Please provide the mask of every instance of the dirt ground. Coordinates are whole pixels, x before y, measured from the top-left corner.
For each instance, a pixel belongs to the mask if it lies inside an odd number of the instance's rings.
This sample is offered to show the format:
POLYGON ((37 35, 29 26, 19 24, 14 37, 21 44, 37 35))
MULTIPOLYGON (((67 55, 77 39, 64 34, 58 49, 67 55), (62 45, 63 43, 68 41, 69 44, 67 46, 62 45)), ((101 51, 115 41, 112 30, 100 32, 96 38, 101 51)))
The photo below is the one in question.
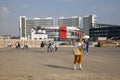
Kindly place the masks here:
POLYGON ((38 48, 32 48, 27 50, 10 48, 1 48, 0 51, 0 80, 120 80, 120 48, 90 48, 89 50, 89 54, 84 54, 83 57, 83 71, 79 70, 73 70, 73 61, 74 57, 72 52, 72 48, 68 47, 62 47, 56 52, 40 52, 42 51, 38 48))

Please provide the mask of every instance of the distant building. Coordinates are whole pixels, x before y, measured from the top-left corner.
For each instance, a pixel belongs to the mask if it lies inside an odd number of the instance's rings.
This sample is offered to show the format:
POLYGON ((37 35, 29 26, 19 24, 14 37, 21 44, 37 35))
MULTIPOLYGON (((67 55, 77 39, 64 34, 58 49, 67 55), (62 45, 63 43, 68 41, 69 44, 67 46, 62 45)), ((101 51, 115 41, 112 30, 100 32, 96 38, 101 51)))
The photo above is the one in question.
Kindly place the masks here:
MULTIPOLYGON (((83 34, 83 32, 81 32, 79 27, 80 23, 80 19, 79 17, 65 18, 59 18, 58 20, 58 24, 60 25, 56 26, 55 25, 55 19, 51 18, 52 17, 41 19, 43 18, 37 18, 29 19, 31 18, 26 18, 26 16, 20 16, 20 39, 37 39, 35 38, 39 39, 48 38, 56 40, 60 40, 63 38, 60 38, 61 34, 62 34, 61 31, 65 31, 60 29, 61 26, 65 26, 66 30, 65 32, 66 36, 65 39, 75 39, 81 37, 83 34), (40 35, 43 36, 43 34, 40 34, 42 33, 38 34, 39 33, 35 32, 38 27, 39 26, 43 29, 45 29, 46 33, 46 34, 44 34, 45 36, 47 34, 47 36, 48 37, 40 37, 40 35)), ((62 37, 64 35, 63 33, 62 37)))
POLYGON ((80 22, 81 18, 76 16, 72 16, 74 17, 65 18, 67 17, 59 17, 58 20, 58 26, 63 25, 70 26, 79 27, 80 26, 80 22))
POLYGON ((84 16, 83 19, 83 30, 85 34, 85 35, 89 35, 89 29, 94 27, 94 25, 97 21, 97 16, 93 14, 93 15, 84 16))
POLYGON ((48 38, 50 38, 50 39, 54 39, 54 40, 61 40, 61 39, 76 39, 82 37, 83 36, 83 32, 82 31, 80 31, 80 29, 78 27, 64 26, 64 25, 61 25, 61 26, 54 26, 54 27, 45 27, 46 32, 48 34, 48 38), (64 38, 63 38, 64 35, 64 38), (62 26, 63 26, 63 27, 62 26), (62 28, 62 29, 61 29, 62 28))
POLYGON ((47 27, 55 25, 54 24, 54 19, 52 17, 42 18, 35 18, 29 19, 31 18, 26 18, 26 16, 20 16, 20 38, 23 39, 31 39, 31 29, 33 28, 37 28, 38 26, 42 26, 47 27))
POLYGON ((27 38, 26 35, 26 16, 20 16, 20 25, 19 23, 20 29, 19 27, 20 33, 20 38, 23 39, 27 38))
POLYGON ((11 39, 11 35, 0 35, 0 39, 11 39))
POLYGON ((41 28, 42 27, 38 27, 36 28, 32 28, 31 31, 31 39, 34 40, 43 40, 48 39, 48 35, 46 34, 46 30, 41 28))
POLYGON ((106 37, 108 39, 114 37, 120 37, 120 25, 116 25, 106 24, 100 24, 96 23, 95 25, 94 23, 94 27, 90 29, 90 37, 95 39, 96 40, 100 37, 106 37))

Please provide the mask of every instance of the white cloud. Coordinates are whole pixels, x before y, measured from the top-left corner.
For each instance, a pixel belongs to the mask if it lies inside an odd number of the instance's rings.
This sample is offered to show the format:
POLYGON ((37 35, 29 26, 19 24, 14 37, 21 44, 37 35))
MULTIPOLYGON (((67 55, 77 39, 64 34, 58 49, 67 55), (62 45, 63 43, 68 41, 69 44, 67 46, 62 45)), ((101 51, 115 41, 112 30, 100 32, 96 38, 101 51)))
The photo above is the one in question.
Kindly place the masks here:
POLYGON ((10 13, 10 12, 7 7, 4 6, 0 8, 0 13, 6 13, 6 14, 10 13))

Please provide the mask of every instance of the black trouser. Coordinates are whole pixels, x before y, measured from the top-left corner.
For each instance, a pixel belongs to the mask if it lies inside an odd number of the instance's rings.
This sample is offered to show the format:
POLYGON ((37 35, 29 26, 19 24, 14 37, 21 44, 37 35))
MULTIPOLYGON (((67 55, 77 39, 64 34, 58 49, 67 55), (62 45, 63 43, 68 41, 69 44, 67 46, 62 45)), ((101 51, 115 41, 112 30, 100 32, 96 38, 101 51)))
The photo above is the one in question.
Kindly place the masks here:
POLYGON ((48 47, 47 51, 50 52, 52 52, 52 50, 51 46, 48 46, 48 47))
POLYGON ((58 49, 58 47, 55 47, 55 51, 59 50, 58 49))

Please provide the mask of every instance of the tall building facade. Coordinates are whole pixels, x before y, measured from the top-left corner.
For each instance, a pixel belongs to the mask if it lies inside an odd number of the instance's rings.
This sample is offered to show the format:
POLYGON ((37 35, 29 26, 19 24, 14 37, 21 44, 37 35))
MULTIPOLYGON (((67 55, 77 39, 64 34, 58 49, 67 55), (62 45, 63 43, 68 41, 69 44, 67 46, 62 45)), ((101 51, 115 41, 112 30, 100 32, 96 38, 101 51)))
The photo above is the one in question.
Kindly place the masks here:
POLYGON ((65 25, 66 26, 70 26, 79 27, 80 26, 80 22, 81 18, 76 16, 72 16, 74 17, 67 18, 63 17, 59 17, 58 20, 58 26, 65 25))
MULTIPOLYGON (((82 18, 78 17, 64 18, 59 18, 56 20, 58 24, 57 25, 56 27, 55 24, 55 19, 51 18, 53 17, 45 18, 26 18, 26 16, 20 16, 20 38, 23 39, 32 39, 31 31, 33 28, 37 29, 37 27, 41 27, 41 28, 46 30, 46 34, 47 34, 49 39, 59 40, 61 39, 60 36, 61 33, 59 32, 63 30, 60 29, 60 26, 66 26, 66 33, 65 31, 66 35, 66 39, 74 39, 78 38, 82 36, 83 32, 80 32, 80 27, 79 29, 80 23, 80 19, 82 18)), ((35 37, 38 38, 42 38, 40 37, 35 37)))
POLYGON ((20 31, 20 38, 22 39, 26 38, 26 16, 21 16, 20 19, 20 25, 19 23, 20 29, 19 27, 20 31))
POLYGON ((42 18, 35 18, 29 19, 31 18, 26 18, 26 16, 20 16, 20 35, 21 39, 31 39, 31 29, 33 28, 37 28, 38 26, 45 27, 53 27, 54 25, 54 19, 52 17, 42 18))
POLYGON ((83 19, 83 30, 85 34, 85 35, 89 35, 89 30, 90 28, 94 28, 95 27, 94 24, 97 23, 97 16, 93 14, 93 15, 84 16, 83 19))

